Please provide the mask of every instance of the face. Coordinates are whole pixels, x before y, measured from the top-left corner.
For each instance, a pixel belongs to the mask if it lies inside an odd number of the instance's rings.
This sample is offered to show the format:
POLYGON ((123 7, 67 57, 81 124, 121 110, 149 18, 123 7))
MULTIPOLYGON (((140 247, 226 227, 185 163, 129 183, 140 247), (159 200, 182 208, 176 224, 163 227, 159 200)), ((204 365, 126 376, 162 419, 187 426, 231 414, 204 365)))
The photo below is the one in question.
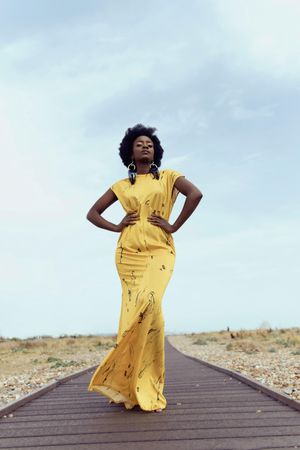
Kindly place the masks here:
POLYGON ((149 137, 145 136, 140 136, 135 139, 133 143, 132 158, 135 161, 141 161, 148 162, 146 161, 152 162, 154 159, 154 145, 152 141, 149 137))

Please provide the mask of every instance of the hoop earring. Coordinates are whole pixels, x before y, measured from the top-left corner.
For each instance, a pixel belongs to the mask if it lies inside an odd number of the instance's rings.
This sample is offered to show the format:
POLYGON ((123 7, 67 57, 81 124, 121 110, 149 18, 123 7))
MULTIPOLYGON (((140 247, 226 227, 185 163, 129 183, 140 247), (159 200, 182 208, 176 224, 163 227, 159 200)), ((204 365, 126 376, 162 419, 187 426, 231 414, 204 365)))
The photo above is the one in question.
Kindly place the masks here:
POLYGON ((133 184, 134 184, 136 180, 136 170, 135 172, 136 167, 133 160, 132 161, 128 166, 128 177, 132 185, 133 184), (133 166, 133 169, 130 169, 130 166, 133 166))
POLYGON ((154 162, 153 160, 150 165, 150 172, 153 174, 154 178, 159 179, 159 174, 158 167, 154 162))

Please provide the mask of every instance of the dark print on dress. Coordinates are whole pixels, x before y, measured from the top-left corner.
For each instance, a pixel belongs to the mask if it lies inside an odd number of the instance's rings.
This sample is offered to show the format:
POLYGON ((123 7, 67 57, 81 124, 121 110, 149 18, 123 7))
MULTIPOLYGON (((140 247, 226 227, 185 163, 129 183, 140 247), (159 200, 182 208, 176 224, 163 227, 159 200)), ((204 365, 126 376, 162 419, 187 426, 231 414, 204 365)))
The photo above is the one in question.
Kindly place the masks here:
MULTIPOLYGON (((124 227, 118 239, 115 255, 115 261, 122 288, 122 301, 117 338, 117 342, 104 358, 95 371, 89 383, 88 390, 97 392, 118 403, 123 403, 127 410, 138 406, 147 412, 159 408, 166 409, 167 401, 163 393, 165 378, 164 339, 164 320, 162 308, 162 302, 165 291, 172 276, 176 256, 176 252, 172 234, 166 232, 159 226, 151 224, 147 219, 152 213, 162 215, 168 222, 178 192, 174 187, 174 183, 181 173, 170 169, 160 170, 160 179, 156 180, 149 174, 137 178, 133 186, 127 177, 115 183, 111 187, 126 212, 138 211, 139 219, 136 223, 124 227)), ((118 301, 110 297, 110 290, 105 293, 109 303, 118 301)))

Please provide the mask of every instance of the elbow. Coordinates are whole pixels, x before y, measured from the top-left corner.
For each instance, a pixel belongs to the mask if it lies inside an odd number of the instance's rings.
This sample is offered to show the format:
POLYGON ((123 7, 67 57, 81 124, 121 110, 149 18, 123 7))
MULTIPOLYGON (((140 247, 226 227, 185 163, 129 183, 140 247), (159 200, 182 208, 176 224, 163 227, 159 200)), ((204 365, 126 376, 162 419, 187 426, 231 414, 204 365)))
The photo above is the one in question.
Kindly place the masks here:
POLYGON ((198 188, 196 192, 197 198, 199 201, 201 200, 203 196, 202 192, 201 192, 198 188))
POLYGON ((191 193, 191 197, 196 200, 199 201, 201 200, 203 196, 202 192, 198 189, 194 190, 191 193))
POLYGON ((201 201, 203 196, 202 193, 201 194, 197 196, 197 201, 196 199, 198 205, 201 201))
POLYGON ((93 222, 98 215, 100 215, 100 213, 97 209, 93 208, 91 208, 88 212, 86 216, 86 219, 91 222, 93 223, 93 222))

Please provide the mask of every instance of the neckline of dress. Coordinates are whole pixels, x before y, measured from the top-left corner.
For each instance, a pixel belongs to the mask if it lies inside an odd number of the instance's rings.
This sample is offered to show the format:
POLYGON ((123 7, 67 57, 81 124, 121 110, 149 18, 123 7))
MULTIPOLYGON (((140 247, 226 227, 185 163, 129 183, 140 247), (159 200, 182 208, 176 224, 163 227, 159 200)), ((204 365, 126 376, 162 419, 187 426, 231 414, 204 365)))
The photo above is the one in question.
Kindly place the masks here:
MULTIPOLYGON (((136 172, 136 176, 143 176, 148 175, 154 173, 152 172, 147 172, 149 173, 141 174, 137 174, 136 172)), ((163 170, 160 170, 161 173, 164 169, 161 169, 163 170)))

